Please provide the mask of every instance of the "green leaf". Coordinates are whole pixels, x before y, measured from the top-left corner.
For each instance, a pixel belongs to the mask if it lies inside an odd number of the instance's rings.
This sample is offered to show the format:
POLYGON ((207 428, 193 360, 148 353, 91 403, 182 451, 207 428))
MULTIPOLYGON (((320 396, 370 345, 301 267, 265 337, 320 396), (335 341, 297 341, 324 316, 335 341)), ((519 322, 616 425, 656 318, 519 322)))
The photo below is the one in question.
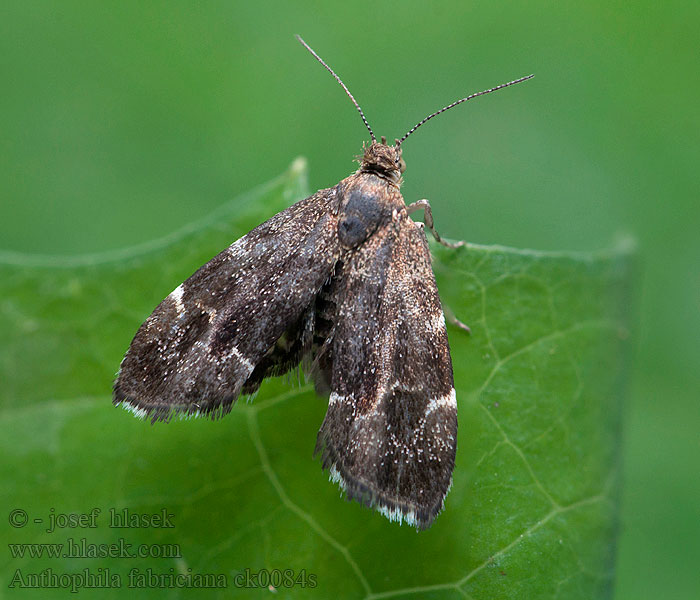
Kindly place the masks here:
MULTIPOLYGON (((111 382, 133 334, 159 301, 212 255, 305 193, 305 166, 298 160, 285 175, 170 238, 118 252, 73 258, 32 257, 5 252, 0 254, 0 437, 3 508, 26 510, 28 522, 22 527, 2 526, 4 544, 66 543, 68 538, 94 544, 127 543, 164 557, 85 558, 13 556, 11 547, 1 571, 13 595, 35 597, 36 590, 18 590, 34 573, 46 576, 35 585, 70 581, 79 585, 87 570, 115 588, 82 592, 100 597, 181 597, 199 593, 172 582, 175 574, 224 574, 229 589, 201 591, 203 598, 229 597, 237 586, 266 569, 249 596, 269 596, 270 582, 283 597, 405 598, 610 598, 613 576, 618 498, 620 415, 626 347, 630 252, 624 248, 600 255, 552 254, 468 245, 457 250, 434 246, 434 266, 443 303, 472 328, 471 335, 449 326, 459 409, 458 462, 445 510, 425 533, 392 523, 379 514, 344 500, 311 456, 327 403, 295 377, 267 381, 252 404, 241 400, 226 419, 177 421, 153 426, 111 405, 111 382), (110 528, 110 508, 138 513, 172 512, 174 528, 110 528), (62 528, 48 532, 52 516, 100 508, 94 528, 62 528), (170 576, 168 580, 129 579, 130 570, 170 576), (129 591, 129 583, 151 585, 129 591)), ((63 589, 44 589, 41 597, 66 597, 63 589)))

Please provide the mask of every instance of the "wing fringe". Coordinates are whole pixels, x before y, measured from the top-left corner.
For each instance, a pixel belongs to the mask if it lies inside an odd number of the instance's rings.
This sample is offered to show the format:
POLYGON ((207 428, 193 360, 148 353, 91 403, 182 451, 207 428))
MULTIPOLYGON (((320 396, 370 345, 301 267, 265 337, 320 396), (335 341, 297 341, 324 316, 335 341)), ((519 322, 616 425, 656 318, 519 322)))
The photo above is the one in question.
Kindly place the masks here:
POLYGON ((356 501, 366 507, 377 510, 391 521, 395 521, 401 524, 405 522, 419 530, 427 530, 444 507, 444 500, 452 485, 452 481, 440 501, 430 508, 422 507, 414 503, 402 501, 395 497, 380 493, 364 480, 353 475, 344 467, 330 441, 328 435, 320 430, 313 456, 320 456, 323 470, 329 471, 329 479, 338 484, 348 501, 356 501))

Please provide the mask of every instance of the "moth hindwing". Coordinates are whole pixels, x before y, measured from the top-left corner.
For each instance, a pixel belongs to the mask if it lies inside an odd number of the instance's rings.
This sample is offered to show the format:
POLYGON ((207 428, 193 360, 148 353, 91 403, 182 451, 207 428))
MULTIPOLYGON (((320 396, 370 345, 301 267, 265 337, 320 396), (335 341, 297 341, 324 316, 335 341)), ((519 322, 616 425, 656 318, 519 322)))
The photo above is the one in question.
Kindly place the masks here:
POLYGON ((428 119, 466 100, 529 78, 524 78, 466 97, 423 119, 392 146, 377 141, 358 104, 333 71, 299 38, 302 44, 336 77, 357 107, 373 141, 365 147, 358 170, 332 188, 322 190, 270 218, 213 258, 165 298, 139 328, 122 362, 114 387, 114 402, 153 422, 169 420, 174 413, 219 417, 229 412, 240 393, 254 393, 266 377, 284 374, 308 358, 318 391, 330 392, 328 410, 317 437, 316 450, 324 467, 350 498, 377 509, 391 520, 405 521, 419 528, 428 528, 442 508, 452 480, 457 439, 457 409, 448 339, 423 227, 408 216, 416 209, 425 209, 425 223, 443 244, 433 227, 430 206, 425 200, 406 206, 399 190, 405 166, 401 157, 401 143, 428 119))

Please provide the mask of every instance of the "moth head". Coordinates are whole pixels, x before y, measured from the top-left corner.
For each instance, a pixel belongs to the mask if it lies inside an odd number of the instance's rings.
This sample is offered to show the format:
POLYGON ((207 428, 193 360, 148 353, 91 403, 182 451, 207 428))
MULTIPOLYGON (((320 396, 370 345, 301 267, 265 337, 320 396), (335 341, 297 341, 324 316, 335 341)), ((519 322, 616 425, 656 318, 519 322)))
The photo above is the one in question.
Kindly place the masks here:
POLYGON ((405 170, 406 166, 401 156, 401 149, 400 145, 394 146, 387 145, 386 140, 383 136, 380 142, 373 142, 369 145, 365 145, 363 149, 363 155, 360 161, 361 165, 360 171, 373 173, 386 178, 394 182, 399 183, 401 179, 401 175, 405 170))

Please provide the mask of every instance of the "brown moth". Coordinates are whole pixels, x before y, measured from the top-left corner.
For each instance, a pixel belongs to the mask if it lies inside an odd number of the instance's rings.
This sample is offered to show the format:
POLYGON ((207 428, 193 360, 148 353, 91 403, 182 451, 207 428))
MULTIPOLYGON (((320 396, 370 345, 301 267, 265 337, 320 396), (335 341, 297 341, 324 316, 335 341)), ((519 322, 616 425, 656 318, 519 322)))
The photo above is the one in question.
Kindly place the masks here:
POLYGON ((370 134, 371 143, 365 147, 358 170, 333 187, 322 190, 270 218, 213 258, 165 298, 138 330, 122 362, 114 388, 114 402, 152 421, 169 420, 174 413, 219 417, 228 413, 239 395, 255 393, 265 378, 283 374, 307 360, 319 393, 329 393, 329 406, 315 445, 324 467, 350 498, 373 507, 391 519, 421 528, 428 528, 442 508, 452 480, 456 452, 457 406, 447 332, 423 224, 412 221, 410 213, 423 209, 426 223, 437 241, 451 247, 436 234, 429 203, 425 200, 406 205, 400 191, 404 166, 401 145, 409 135, 429 119, 469 99, 524 81, 527 76, 462 99, 424 118, 393 145, 377 141, 359 105, 337 75, 298 35, 299 41, 332 73, 356 106, 370 134))

